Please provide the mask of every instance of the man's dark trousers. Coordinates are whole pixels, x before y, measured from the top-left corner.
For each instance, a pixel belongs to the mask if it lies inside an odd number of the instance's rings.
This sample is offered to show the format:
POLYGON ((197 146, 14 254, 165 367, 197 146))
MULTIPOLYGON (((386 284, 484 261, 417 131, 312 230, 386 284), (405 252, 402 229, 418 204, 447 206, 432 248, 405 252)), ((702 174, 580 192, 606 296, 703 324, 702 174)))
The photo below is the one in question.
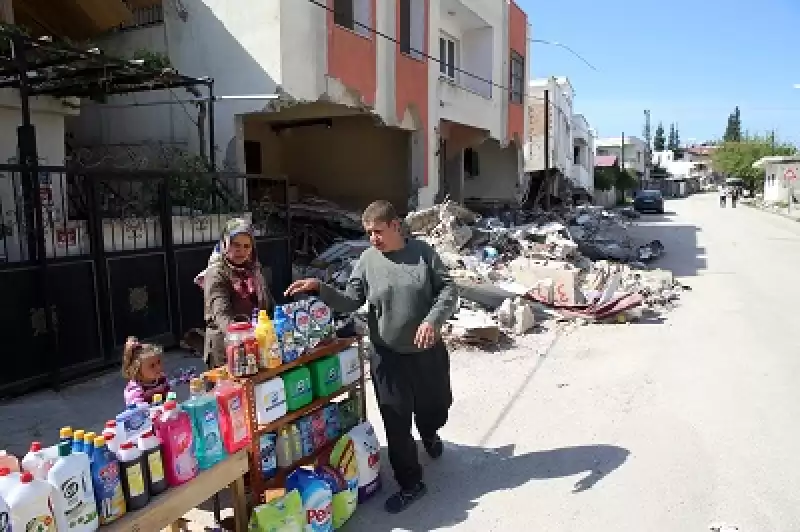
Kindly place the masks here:
POLYGON ((412 417, 423 440, 432 438, 447 421, 449 408, 453 401, 451 388, 449 354, 445 345, 440 341, 433 349, 411 354, 399 354, 385 347, 376 345, 371 361, 371 374, 387 438, 389 460, 401 489, 410 489, 422 480, 422 469, 419 462, 417 447, 411 431, 412 417))

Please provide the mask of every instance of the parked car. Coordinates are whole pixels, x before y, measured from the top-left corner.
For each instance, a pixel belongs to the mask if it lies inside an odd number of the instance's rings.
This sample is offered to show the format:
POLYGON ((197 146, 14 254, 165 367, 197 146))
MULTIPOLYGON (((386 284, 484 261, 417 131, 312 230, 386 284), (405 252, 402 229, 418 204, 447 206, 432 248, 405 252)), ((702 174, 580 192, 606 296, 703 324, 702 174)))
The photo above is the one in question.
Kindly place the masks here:
POLYGON ((641 190, 636 195, 634 199, 634 209, 638 212, 643 212, 648 211, 664 214, 664 199, 660 190, 641 190))

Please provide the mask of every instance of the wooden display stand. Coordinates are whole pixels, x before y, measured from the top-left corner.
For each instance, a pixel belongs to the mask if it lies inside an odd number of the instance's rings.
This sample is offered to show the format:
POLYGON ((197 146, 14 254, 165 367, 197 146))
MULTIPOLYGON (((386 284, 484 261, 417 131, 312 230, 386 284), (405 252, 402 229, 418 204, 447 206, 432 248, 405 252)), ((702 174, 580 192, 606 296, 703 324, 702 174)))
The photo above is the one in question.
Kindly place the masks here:
POLYGON ((126 514, 115 522, 100 528, 105 532, 155 532, 168 527, 171 531, 176 532, 185 529, 181 519, 186 513, 200 505, 225 488, 231 487, 233 502, 235 532, 247 532, 249 517, 244 486, 244 476, 250 468, 246 450, 241 450, 210 468, 199 473, 196 478, 182 485, 172 488, 153 498, 149 504, 140 510, 126 514))
POLYGON ((299 466, 311 464, 324 451, 336 442, 332 442, 292 464, 289 468, 279 469, 276 476, 268 480, 262 479, 260 459, 260 436, 265 433, 277 432, 285 426, 347 394, 351 397, 360 392, 360 421, 364 421, 366 417, 365 371, 363 343, 360 337, 335 339, 310 350, 296 360, 273 369, 259 371, 257 375, 237 380, 244 385, 247 402, 247 414, 251 433, 249 485, 253 498, 253 504, 262 503, 265 490, 283 486, 287 474, 299 466), (254 387, 292 369, 305 365, 323 357, 336 354, 354 345, 358 345, 361 376, 356 382, 341 388, 328 396, 317 399, 304 407, 288 413, 277 420, 268 424, 257 423, 254 387))

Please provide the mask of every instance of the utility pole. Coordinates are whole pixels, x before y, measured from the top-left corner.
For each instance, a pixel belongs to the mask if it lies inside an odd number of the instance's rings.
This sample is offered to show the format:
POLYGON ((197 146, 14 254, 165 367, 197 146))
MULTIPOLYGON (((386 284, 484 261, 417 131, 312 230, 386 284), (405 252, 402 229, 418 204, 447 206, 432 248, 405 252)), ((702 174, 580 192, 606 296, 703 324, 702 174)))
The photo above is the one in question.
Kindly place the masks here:
POLYGON ((544 93, 544 170, 543 187, 545 195, 545 209, 549 210, 550 206, 550 194, 548 189, 546 188, 550 186, 550 139, 550 113, 549 90, 545 88, 544 93))
POLYGON ((646 143, 645 162, 645 173, 646 177, 649 177, 649 171, 652 165, 652 154, 651 143, 652 137, 651 132, 650 110, 644 110, 645 119, 644 130, 644 135, 646 143))

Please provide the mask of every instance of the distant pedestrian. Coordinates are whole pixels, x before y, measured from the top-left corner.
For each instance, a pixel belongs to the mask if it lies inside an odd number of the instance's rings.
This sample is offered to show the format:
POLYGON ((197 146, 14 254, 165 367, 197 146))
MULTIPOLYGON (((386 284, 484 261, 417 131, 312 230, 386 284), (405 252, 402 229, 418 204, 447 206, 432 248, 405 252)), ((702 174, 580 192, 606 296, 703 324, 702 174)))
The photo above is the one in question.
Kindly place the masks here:
POLYGON ((720 184, 719 191, 719 195, 720 207, 725 207, 726 205, 726 200, 728 192, 725 186, 721 185, 720 184))

